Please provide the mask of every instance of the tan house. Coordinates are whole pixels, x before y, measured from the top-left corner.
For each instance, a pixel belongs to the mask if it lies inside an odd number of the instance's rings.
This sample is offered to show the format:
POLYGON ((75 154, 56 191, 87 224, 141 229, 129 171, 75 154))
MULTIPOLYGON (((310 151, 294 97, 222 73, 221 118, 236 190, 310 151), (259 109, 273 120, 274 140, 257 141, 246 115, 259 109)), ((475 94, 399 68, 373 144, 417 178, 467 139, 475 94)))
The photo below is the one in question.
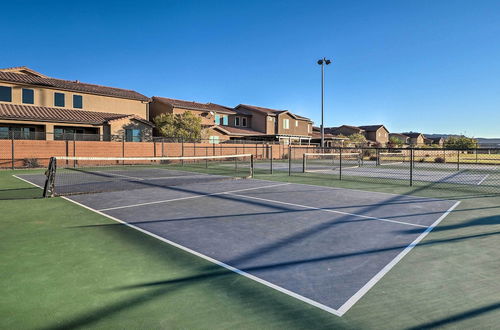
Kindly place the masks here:
POLYGON ((292 141, 309 141, 312 134, 312 122, 307 118, 296 115, 286 110, 278 110, 241 104, 233 108, 211 103, 202 103, 155 96, 152 98, 150 106, 150 116, 151 120, 162 114, 167 113, 180 114, 186 111, 189 111, 202 118, 202 124, 211 143, 218 143, 229 139, 234 140, 246 139, 259 140, 281 140, 289 142, 292 141))
POLYGON ((408 132, 406 133, 401 133, 404 135, 409 137, 409 144, 412 146, 420 146, 425 144, 425 137, 423 134, 416 132, 408 132))
POLYGON ((442 137, 431 137, 433 138, 424 137, 424 143, 428 145, 433 145, 441 147, 444 146, 444 141, 446 140, 442 137))
POLYGON ((325 132, 336 135, 350 136, 354 134, 361 134, 367 139, 369 143, 374 144, 386 145, 389 140, 389 132, 384 125, 368 125, 360 126, 342 125, 342 126, 330 128, 325 128, 325 132))
POLYGON ((367 140, 380 144, 384 146, 389 142, 389 132, 387 128, 383 125, 369 125, 365 126, 359 126, 360 129, 364 130, 364 134, 367 140))
POLYGON ((148 120, 149 108, 149 98, 135 91, 60 79, 51 78, 26 67, 16 67, 14 68, 0 69, 0 138, 7 138, 11 136, 24 139, 88 139, 92 140, 99 139, 109 140, 114 135, 118 135, 129 141, 139 141, 152 134, 153 125, 148 120))
POLYGON ((263 134, 270 140, 276 140, 288 143, 309 143, 312 136, 312 121, 308 118, 294 114, 287 110, 281 110, 266 108, 251 105, 241 104, 233 108, 237 114, 234 120, 234 126, 238 126, 239 121, 238 117, 242 118, 248 118, 247 126, 263 134))

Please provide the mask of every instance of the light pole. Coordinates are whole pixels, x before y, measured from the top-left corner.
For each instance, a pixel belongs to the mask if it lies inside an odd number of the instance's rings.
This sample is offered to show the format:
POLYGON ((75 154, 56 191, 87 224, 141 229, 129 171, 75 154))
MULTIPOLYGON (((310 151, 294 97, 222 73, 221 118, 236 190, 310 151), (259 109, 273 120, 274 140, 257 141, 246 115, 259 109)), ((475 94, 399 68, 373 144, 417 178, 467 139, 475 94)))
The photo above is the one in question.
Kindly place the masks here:
POLYGON ((322 57, 324 58, 317 61, 317 63, 322 66, 321 67, 321 148, 324 148, 324 65, 328 65, 332 62, 324 57, 322 57))

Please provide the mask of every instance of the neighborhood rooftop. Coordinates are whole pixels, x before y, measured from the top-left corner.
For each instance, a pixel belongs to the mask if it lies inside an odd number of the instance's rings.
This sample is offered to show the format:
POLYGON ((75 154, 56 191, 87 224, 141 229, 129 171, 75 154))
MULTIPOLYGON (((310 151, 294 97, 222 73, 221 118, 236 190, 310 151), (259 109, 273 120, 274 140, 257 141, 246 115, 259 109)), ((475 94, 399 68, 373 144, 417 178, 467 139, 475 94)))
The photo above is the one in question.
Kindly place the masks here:
POLYGON ((123 98, 145 101, 149 101, 148 97, 132 90, 104 86, 79 82, 80 81, 72 81, 53 78, 48 77, 26 67, 13 67, 15 68, 0 69, 0 82, 6 82, 17 83, 35 85, 47 88, 52 88, 70 91, 86 93, 123 98), (13 72, 14 69, 26 73, 21 73, 13 72))

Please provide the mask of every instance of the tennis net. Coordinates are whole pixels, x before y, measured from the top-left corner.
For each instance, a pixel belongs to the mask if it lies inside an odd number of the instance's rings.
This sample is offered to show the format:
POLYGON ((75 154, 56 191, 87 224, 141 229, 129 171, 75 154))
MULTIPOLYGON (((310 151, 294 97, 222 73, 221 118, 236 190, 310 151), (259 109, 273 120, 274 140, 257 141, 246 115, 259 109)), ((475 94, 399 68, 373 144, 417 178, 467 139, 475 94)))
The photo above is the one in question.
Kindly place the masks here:
POLYGON ((185 184, 209 182, 252 177, 254 169, 253 154, 239 154, 237 155, 211 156, 181 157, 136 157, 132 158, 120 157, 52 157, 46 172, 46 180, 44 190, 44 197, 67 195, 116 191, 185 185, 185 184))
POLYGON ((360 153, 354 153, 351 152, 347 153, 303 153, 303 172, 315 172, 337 170, 341 168, 352 168, 361 166, 362 159, 360 153))
POLYGON ((405 162, 410 162, 410 155, 406 155, 405 153, 401 152, 380 152, 377 159, 378 161, 378 165, 392 165, 401 164, 405 162))

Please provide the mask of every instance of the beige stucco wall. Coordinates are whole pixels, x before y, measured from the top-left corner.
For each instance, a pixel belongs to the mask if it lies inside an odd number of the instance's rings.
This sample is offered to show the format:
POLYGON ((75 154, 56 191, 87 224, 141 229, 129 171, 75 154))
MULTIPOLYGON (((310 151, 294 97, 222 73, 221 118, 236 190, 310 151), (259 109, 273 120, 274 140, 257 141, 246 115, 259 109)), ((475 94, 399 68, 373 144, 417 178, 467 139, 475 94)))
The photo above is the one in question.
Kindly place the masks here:
POLYGON ((376 131, 370 132, 366 132, 365 135, 368 140, 375 141, 384 145, 389 141, 389 132, 382 127, 376 131))
POLYGON ((308 130, 308 121, 304 120, 297 119, 292 116, 288 113, 282 113, 277 116, 278 124, 278 130, 277 134, 284 135, 282 134, 291 135, 299 135, 306 136, 311 135, 308 130), (289 119, 289 128, 287 129, 284 128, 284 119, 289 119), (297 121, 297 126, 295 125, 297 121))
POLYGON ((141 122, 131 119, 123 118, 125 119, 115 120, 111 121, 109 125, 109 131, 111 135, 124 136, 125 129, 140 129, 144 138, 148 139, 152 137, 152 127, 141 122))
POLYGON ((105 96, 83 93, 79 93, 55 89, 46 88, 42 88, 38 86, 24 85, 0 82, 0 86, 8 86, 12 87, 12 102, 3 102, 1 103, 22 104, 22 88, 34 89, 34 104, 24 104, 29 105, 55 107, 54 102, 54 93, 63 93, 65 96, 65 105, 63 108, 101 112, 106 112, 124 114, 134 114, 144 119, 148 119, 148 102, 114 97, 105 96), (73 108, 73 95, 81 95, 83 99, 83 108, 79 109, 73 108))

